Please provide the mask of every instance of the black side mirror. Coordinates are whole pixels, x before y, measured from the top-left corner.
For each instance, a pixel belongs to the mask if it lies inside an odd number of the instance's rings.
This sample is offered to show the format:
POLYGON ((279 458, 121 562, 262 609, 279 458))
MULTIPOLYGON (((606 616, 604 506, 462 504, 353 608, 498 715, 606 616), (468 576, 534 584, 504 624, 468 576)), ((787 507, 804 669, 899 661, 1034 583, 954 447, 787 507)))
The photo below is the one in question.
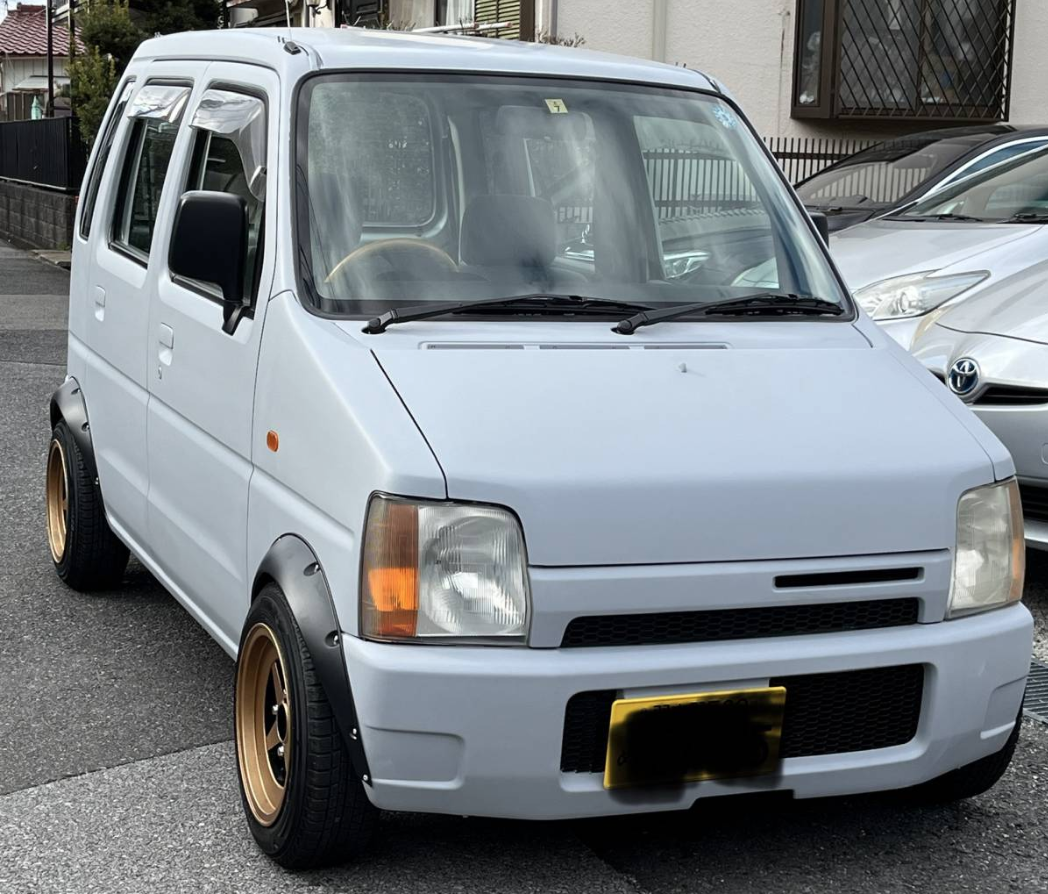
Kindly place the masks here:
POLYGON ((829 227, 829 220, 826 214, 821 212, 810 212, 810 217, 817 231, 822 238, 823 242, 828 245, 829 236, 830 232, 829 227))
POLYGON ((225 307, 223 331, 232 333, 247 306, 243 296, 248 230, 246 204, 243 198, 231 194, 212 191, 188 191, 181 197, 176 214, 169 256, 169 267, 172 275, 218 286, 221 290, 225 307))

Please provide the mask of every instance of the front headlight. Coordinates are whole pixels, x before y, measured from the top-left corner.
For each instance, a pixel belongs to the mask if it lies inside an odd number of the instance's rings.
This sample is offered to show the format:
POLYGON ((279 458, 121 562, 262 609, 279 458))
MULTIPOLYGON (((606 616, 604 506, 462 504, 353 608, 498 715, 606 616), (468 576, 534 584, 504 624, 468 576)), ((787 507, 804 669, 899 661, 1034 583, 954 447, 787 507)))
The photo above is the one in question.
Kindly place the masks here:
POLYGON ((1021 600, 1025 570, 1025 548, 1022 513, 1018 487, 1015 478, 1001 483, 976 488, 961 495, 957 511, 957 541, 947 617, 951 618, 1012 604, 1021 600))
POLYGON ((989 277, 989 271, 980 271, 942 276, 934 276, 935 271, 922 273, 897 277, 875 283, 857 291, 854 297, 861 307, 875 320, 885 320, 921 316, 961 294, 989 277))
POLYGON ((493 506, 413 501, 375 495, 370 504, 365 528, 361 590, 361 633, 371 639, 438 642, 459 640, 521 643, 526 639, 529 585, 522 531, 516 517, 505 509, 493 506))

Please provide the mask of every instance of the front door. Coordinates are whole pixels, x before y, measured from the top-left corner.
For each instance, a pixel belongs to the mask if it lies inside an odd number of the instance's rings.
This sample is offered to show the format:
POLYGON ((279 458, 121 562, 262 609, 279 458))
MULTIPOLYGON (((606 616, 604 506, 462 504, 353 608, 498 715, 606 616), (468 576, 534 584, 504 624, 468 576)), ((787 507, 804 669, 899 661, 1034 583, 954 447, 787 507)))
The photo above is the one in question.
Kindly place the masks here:
MULTIPOLYGON (((168 174, 178 185, 177 194, 190 190, 208 190, 234 194, 244 200, 249 232, 243 298, 250 307, 231 332, 224 331, 225 308, 217 287, 176 278, 166 267, 159 273, 150 315, 150 358, 147 433, 150 466, 148 526, 151 547, 167 576, 195 614, 228 649, 235 649, 249 600, 246 560, 247 499, 252 466, 252 421, 255 374, 274 255, 269 194, 275 187, 265 171, 276 167, 277 139, 267 112, 279 90, 275 74, 259 67, 246 76, 244 66, 214 63, 191 98, 187 112, 189 136, 183 161, 168 174)), ((164 245, 169 246, 174 214, 165 219, 164 245)))

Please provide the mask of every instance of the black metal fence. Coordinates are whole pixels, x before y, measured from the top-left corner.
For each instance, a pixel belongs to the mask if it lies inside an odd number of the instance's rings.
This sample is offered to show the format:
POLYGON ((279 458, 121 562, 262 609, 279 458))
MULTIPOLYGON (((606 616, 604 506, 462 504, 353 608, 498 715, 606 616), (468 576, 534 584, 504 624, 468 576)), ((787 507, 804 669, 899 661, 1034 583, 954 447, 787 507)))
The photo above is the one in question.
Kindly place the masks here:
POLYGON ((867 141, 847 139, 823 138, 765 137, 765 142, 791 183, 796 184, 812 176, 832 164, 855 153, 875 145, 875 141, 867 141))
MULTIPOLYGON (((0 179, 16 180, 68 192, 78 192, 84 172, 87 154, 75 118, 66 117, 0 123, 0 179)), ((645 152, 645 163, 656 205, 662 218, 678 216, 686 207, 691 212, 701 212, 710 202, 723 209, 725 202, 749 203, 755 200, 751 187, 735 162, 701 153, 668 149, 645 152)), ((837 161, 873 145, 872 141, 818 138, 769 137, 764 140, 791 183, 798 183, 837 161)), ((577 219, 577 214, 564 214, 565 209, 558 209, 566 219, 577 219)))
POLYGON ((75 118, 64 117, 0 123, 0 179, 19 181, 72 193, 79 190, 86 163, 86 152, 75 118))
MULTIPOLYGON (((648 150, 643 153, 645 168, 657 217, 661 222, 759 207, 760 199, 739 163, 715 150, 694 147, 685 149, 664 149, 648 150)), ((765 142, 790 182, 796 184, 854 153, 870 147, 875 142, 845 139, 766 137, 765 142)), ((593 220, 593 196, 575 196, 555 205, 556 219, 565 241, 579 237, 593 220)), ((846 177, 840 188, 852 188, 846 177)))

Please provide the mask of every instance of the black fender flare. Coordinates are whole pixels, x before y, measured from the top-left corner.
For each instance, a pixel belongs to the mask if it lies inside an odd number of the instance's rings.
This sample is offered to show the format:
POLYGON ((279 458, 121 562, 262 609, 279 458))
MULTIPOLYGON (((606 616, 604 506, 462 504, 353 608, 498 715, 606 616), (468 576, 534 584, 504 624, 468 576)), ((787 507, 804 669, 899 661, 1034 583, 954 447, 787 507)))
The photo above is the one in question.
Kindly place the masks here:
POLYGON ((310 654, 320 684, 329 702, 350 756, 354 771, 365 784, 372 785, 372 779, 365 754, 343 649, 343 637, 331 593, 321 566, 312 548, 298 536, 289 534, 276 539, 262 561, 256 574, 252 594, 253 600, 268 580, 274 581, 284 593, 310 654))
POLYGON ((50 402, 50 419, 52 430, 59 420, 64 420, 69 428, 72 437, 82 455, 88 473, 91 478, 97 480, 97 468, 84 397, 81 387, 75 378, 70 377, 53 393, 50 402))

